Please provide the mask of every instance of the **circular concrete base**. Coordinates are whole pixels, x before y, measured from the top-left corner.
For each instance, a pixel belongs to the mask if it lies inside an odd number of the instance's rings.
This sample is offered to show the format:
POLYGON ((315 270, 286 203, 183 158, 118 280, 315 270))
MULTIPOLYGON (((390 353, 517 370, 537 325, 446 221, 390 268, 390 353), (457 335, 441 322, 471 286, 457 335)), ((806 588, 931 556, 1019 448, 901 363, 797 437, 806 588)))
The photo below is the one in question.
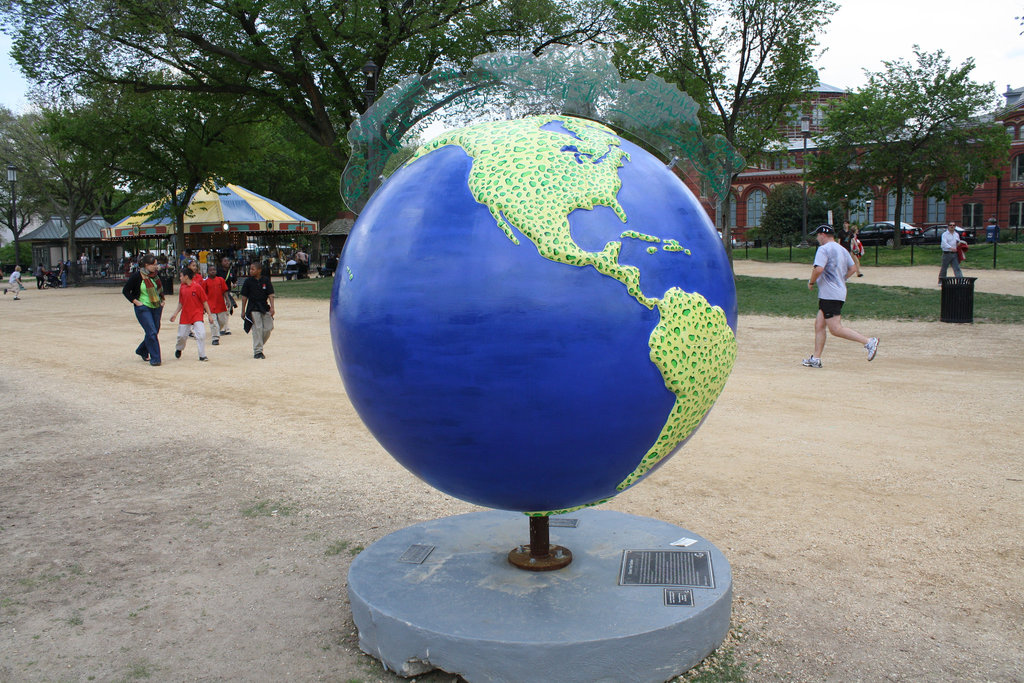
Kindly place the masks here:
POLYGON ((421 523, 388 535, 359 554, 349 571, 349 595, 362 649, 402 676, 412 676, 435 668, 460 675, 472 683, 507 681, 511 683, 590 683, 620 681, 660 683, 693 667, 724 640, 730 625, 732 577, 729 563, 716 547, 690 531, 657 520, 605 510, 587 509, 552 519, 551 542, 571 549, 574 559, 567 568, 549 572, 530 572, 515 568, 506 560, 509 550, 528 541, 529 518, 516 512, 485 511, 421 523), (683 537, 696 541, 685 548, 669 545, 683 537), (576 519, 576 527, 558 526, 576 519), (664 551, 686 551, 665 556, 664 551))

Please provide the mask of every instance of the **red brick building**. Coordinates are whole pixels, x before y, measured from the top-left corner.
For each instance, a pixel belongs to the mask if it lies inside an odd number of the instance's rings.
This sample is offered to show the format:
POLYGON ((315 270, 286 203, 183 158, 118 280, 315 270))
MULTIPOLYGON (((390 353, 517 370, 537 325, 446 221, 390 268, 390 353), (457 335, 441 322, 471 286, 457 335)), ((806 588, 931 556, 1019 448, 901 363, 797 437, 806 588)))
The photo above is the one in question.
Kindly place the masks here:
MULTIPOLYGON (((993 119, 1004 125, 1012 141, 1007 161, 997 177, 987 180, 968 195, 955 195, 947 202, 925 196, 925 189, 904 198, 903 220, 918 226, 955 220, 966 227, 983 228, 994 217, 1002 229, 1024 228, 1024 88, 1011 89, 1009 85, 1005 94, 1006 105, 993 119)), ((799 185, 803 182, 803 157, 816 149, 815 135, 821 134, 824 112, 831 100, 846 97, 846 91, 820 82, 810 94, 811 112, 808 137, 802 136, 798 117, 786 131, 788 142, 773 150, 767 150, 760 158, 747 160, 749 166, 735 179, 729 221, 739 239, 751 228, 759 226, 768 197, 776 188, 788 183, 799 185)), ((850 221, 861 223, 894 219, 895 197, 886 187, 867 188, 864 196, 850 201, 850 221)), ((714 220, 713 204, 700 192, 699 196, 714 220)))

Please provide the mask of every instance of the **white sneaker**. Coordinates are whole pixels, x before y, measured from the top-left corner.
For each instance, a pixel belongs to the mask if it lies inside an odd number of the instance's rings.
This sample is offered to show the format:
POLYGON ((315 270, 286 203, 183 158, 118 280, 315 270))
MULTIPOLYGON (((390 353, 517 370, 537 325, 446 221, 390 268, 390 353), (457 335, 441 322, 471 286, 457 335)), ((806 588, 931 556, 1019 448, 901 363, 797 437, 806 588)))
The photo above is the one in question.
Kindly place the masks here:
POLYGON ((865 348, 867 351, 867 360, 872 361, 876 354, 879 342, 879 338, 870 338, 866 345, 865 343, 865 348))
POLYGON ((802 361, 802 365, 806 367, 817 368, 823 368, 820 358, 817 358, 812 355, 812 356, 802 361))

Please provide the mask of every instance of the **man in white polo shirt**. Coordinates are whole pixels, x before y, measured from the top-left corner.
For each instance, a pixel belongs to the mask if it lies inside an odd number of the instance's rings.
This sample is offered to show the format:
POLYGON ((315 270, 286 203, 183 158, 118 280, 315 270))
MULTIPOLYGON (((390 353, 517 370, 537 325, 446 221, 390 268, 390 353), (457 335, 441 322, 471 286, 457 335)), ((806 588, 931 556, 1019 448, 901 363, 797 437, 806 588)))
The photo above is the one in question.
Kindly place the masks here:
POLYGON ((819 246, 815 255, 812 273, 808 283, 809 290, 818 285, 819 307, 815 322, 815 332, 814 353, 802 363, 805 367, 822 368, 821 357, 826 339, 826 331, 835 336, 862 343, 867 352, 867 360, 872 361, 876 354, 879 340, 874 337, 868 338, 849 328, 842 326, 841 310, 845 301, 847 291, 845 281, 856 272, 856 267, 848 251, 835 241, 833 227, 829 225, 820 225, 815 232, 819 246))
POLYGON ((947 227, 947 231, 942 234, 941 241, 942 257, 941 268, 939 276, 939 284, 942 285, 942 280, 946 278, 948 266, 952 265, 955 276, 959 278, 963 276, 959 263, 958 252, 958 246, 962 241, 956 231, 956 227, 955 222, 950 221, 947 227))

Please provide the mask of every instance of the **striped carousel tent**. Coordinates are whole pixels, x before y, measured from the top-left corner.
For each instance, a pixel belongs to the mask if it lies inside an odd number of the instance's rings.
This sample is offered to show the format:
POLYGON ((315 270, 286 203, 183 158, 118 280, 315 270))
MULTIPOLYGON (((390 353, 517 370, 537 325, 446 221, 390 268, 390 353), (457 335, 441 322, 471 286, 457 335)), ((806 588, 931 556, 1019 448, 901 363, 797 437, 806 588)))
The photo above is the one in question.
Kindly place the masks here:
MULTIPOLYGON (((191 198, 184 217, 184 229, 186 236, 208 233, 318 233, 318 224, 275 201, 264 197, 239 186, 228 183, 211 189, 201 188, 191 198)), ((165 200, 150 203, 101 232, 105 240, 120 240, 168 236, 174 234, 174 219, 165 200)))

